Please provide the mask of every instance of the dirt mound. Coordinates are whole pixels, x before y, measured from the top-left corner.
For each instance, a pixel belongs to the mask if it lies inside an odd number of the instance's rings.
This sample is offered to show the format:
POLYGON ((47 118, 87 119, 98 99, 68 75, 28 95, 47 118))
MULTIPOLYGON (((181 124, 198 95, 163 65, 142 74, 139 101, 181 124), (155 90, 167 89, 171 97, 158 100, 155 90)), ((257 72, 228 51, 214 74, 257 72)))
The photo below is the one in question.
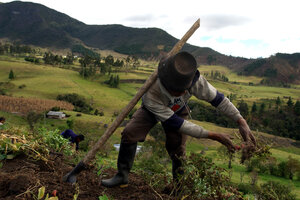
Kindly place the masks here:
MULTIPOLYGON (((80 173, 77 184, 71 184, 62 182, 62 177, 73 168, 73 167, 65 163, 63 156, 59 155, 51 155, 49 160, 47 163, 40 161, 31 160, 24 156, 19 156, 12 160, 6 160, 2 168, 0 168, 0 200, 27 199, 25 200, 35 199, 38 193, 38 189, 43 186, 47 187, 45 194, 49 193, 51 197, 51 193, 56 189, 59 200, 69 200, 73 199, 74 194, 79 193, 78 200, 98 200, 98 197, 105 194, 110 197, 116 200, 141 199, 173 199, 165 194, 159 194, 152 189, 142 178, 135 174, 130 174, 131 185, 126 188, 107 188, 100 186, 100 178, 96 175, 96 171, 93 167, 80 173)), ((110 177, 114 175, 116 171, 112 169, 104 171, 104 175, 110 177)))

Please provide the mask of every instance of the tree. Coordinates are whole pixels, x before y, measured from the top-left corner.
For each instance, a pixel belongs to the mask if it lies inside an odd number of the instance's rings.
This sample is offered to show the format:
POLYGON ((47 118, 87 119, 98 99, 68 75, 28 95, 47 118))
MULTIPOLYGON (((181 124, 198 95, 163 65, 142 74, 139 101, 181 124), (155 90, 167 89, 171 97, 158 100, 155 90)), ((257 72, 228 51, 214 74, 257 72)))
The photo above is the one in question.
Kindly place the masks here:
POLYGON ((293 178, 295 174, 300 172, 300 162, 296 159, 293 158, 289 156, 288 159, 287 163, 286 164, 286 170, 288 174, 290 180, 293 180, 293 178))
POLYGON ((280 183, 281 182, 269 181, 266 183, 262 184, 260 189, 259 189, 257 193, 258 197, 259 200, 273 200, 277 199, 284 200, 296 200, 296 198, 292 191, 291 187, 285 185, 280 183))
POLYGON ((287 103, 288 107, 292 107, 293 106, 293 102, 291 97, 290 96, 287 103))
POLYGON ((112 66, 114 63, 114 57, 110 55, 106 57, 105 60, 105 64, 108 65, 112 66))
POLYGON ((223 158, 228 158, 228 168, 231 169, 232 167, 232 162, 234 158, 233 153, 229 152, 227 148, 225 146, 221 145, 217 150, 217 153, 223 158))
POLYGON ((26 119, 29 125, 31 131, 32 130, 33 132, 35 124, 42 118, 42 115, 37 113, 33 111, 31 111, 27 114, 26 119))
POLYGON ((296 115, 300 116, 300 101, 297 101, 294 106, 294 111, 296 115))
POLYGON ((245 117, 248 116, 249 112, 247 103, 243 100, 239 102, 238 105, 238 110, 240 111, 241 115, 245 117))
POLYGON ((107 70, 108 67, 103 63, 100 63, 100 73, 104 75, 106 74, 107 70))
POLYGON ((215 56, 211 55, 208 55, 207 58, 207 62, 210 66, 213 62, 217 61, 216 60, 215 56))
POLYGON ((133 66, 134 69, 137 69, 140 64, 140 62, 136 56, 132 56, 133 66))
POLYGON ((260 107, 260 111, 259 111, 261 115, 265 110, 265 103, 262 103, 260 107))
POLYGON ((13 70, 11 68, 9 75, 8 79, 9 78, 11 80, 15 78, 15 76, 13 70))
POLYGON ((74 60, 74 56, 71 54, 69 52, 65 58, 63 58, 63 63, 66 64, 72 65, 74 60))
POLYGON ((255 113, 257 110, 256 102, 253 102, 252 108, 251 109, 251 113, 255 113))
POLYGON ((276 104, 278 108, 281 104, 281 101, 279 95, 276 100, 276 104))

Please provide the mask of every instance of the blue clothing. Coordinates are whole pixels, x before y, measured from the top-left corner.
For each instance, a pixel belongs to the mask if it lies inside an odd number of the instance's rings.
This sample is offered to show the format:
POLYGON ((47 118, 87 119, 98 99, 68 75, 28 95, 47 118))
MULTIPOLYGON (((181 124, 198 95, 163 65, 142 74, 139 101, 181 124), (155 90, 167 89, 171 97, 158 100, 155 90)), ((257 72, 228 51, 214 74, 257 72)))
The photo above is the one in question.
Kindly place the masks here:
POLYGON ((78 150, 79 146, 79 142, 75 139, 79 136, 75 134, 71 129, 68 129, 61 133, 61 134, 64 138, 69 139, 70 142, 72 143, 76 143, 76 150, 78 150))

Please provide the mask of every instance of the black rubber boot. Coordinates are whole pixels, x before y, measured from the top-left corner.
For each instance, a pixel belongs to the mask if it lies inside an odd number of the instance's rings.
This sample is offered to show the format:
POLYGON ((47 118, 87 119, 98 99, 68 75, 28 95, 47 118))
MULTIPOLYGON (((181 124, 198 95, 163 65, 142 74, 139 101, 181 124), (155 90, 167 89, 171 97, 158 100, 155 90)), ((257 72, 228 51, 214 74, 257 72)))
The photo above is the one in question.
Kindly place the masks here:
POLYGON ((84 165, 83 161, 79 162, 76 166, 76 167, 73 168, 72 171, 67 174, 63 177, 63 181, 66 182, 72 183, 76 183, 76 177, 80 172, 86 168, 85 163, 84 165))
POLYGON ((114 187, 118 186, 123 187, 127 187, 128 185, 128 175, 133 164, 134 158, 136 153, 137 143, 130 144, 122 143, 121 142, 118 158, 118 163, 117 165, 118 169, 118 173, 113 177, 109 179, 106 179, 101 181, 101 185, 107 187, 114 187))

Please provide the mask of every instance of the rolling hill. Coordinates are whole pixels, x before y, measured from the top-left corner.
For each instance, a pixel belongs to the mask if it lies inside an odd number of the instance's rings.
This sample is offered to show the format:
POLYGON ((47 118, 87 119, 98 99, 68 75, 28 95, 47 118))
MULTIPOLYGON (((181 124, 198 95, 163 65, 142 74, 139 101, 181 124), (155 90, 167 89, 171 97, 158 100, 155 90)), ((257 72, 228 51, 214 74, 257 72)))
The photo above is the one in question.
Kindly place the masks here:
MULTIPOLYGON (((169 51, 178 40, 163 30, 156 28, 132 28, 117 24, 109 25, 88 25, 68 16, 40 4, 17 1, 0 4, 0 40, 8 41, 54 49, 71 49, 74 45, 79 44, 92 48, 104 50, 112 50, 116 52, 128 55, 135 55, 147 59, 156 59, 165 53, 169 51)), ((182 49, 190 52, 196 56, 198 63, 203 64, 216 64, 226 66, 244 75, 253 75, 265 77, 265 84, 271 84, 278 83, 283 85, 289 83, 300 83, 300 54, 277 54, 269 58, 255 59, 249 59, 224 55, 210 48, 204 47, 199 47, 187 44, 182 49)))

